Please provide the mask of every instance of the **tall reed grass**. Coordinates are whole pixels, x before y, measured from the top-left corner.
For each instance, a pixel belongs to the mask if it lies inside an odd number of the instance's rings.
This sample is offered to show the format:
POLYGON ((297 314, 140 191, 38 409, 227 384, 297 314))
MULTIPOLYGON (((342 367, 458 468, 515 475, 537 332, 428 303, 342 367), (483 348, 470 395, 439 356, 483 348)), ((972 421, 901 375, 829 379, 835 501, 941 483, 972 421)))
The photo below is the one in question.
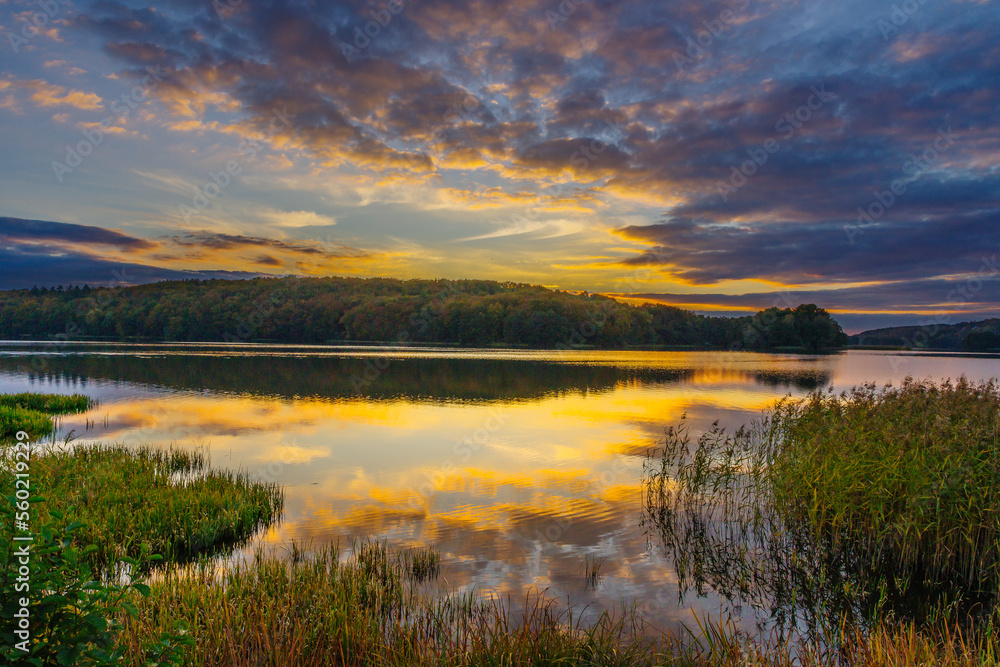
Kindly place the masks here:
POLYGON ((844 624, 861 632, 887 621, 909 620, 919 627, 938 627, 945 633, 968 627, 991 632, 1000 580, 1000 387, 994 382, 974 384, 963 379, 938 383, 908 379, 899 387, 864 385, 838 395, 818 392, 803 400, 784 399, 754 422, 730 435, 715 425, 694 443, 684 425, 668 430, 665 447, 646 462, 644 516, 648 532, 673 555, 682 587, 701 593, 711 587, 725 594, 735 606, 750 605, 788 632, 805 627, 813 637, 835 644, 844 638, 844 624))
POLYGON ((144 665, 143 640, 169 628, 178 620, 188 620, 196 645, 187 649, 186 664, 211 666, 268 665, 625 665, 654 664, 655 647, 634 633, 635 616, 605 616, 595 625, 584 629, 568 614, 557 613, 554 602, 539 596, 527 598, 523 607, 498 599, 482 600, 473 594, 427 595, 415 584, 423 578, 426 552, 393 552, 382 542, 366 541, 356 544, 345 561, 334 545, 288 558, 259 548, 251 560, 228 567, 211 560, 168 569, 152 586, 151 596, 140 603, 138 619, 124 618, 123 642, 129 648, 127 664, 144 665))

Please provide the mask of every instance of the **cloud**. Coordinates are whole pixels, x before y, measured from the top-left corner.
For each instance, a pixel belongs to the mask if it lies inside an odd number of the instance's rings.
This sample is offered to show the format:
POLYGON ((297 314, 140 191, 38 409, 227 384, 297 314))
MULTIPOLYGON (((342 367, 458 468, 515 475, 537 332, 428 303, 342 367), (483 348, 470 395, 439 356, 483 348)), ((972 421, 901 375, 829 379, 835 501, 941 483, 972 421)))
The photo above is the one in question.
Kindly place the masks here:
POLYGON ((25 243, 52 242, 67 246, 89 245, 112 246, 122 250, 151 250, 159 247, 157 243, 127 235, 121 232, 92 226, 37 220, 29 220, 7 217, 0 217, 0 240, 6 243, 17 242, 25 243))
MULTIPOLYGON (((992 3, 929 2, 889 36, 878 29, 892 8, 859 0, 831 3, 611 0, 580 2, 421 0, 373 25, 379 4, 349 0, 315 4, 248 2, 220 14, 205 4, 179 2, 156 7, 82 0, 62 33, 88 45, 96 40, 126 80, 154 64, 166 73, 143 112, 155 145, 154 125, 171 130, 158 159, 195 161, 202 148, 246 136, 264 137, 293 177, 280 181, 289 192, 307 179, 316 193, 351 192, 318 213, 281 192, 252 193, 268 208, 284 211, 267 218, 274 234, 243 226, 192 232, 156 241, 173 261, 232 262, 238 268, 318 261, 321 266, 376 257, 353 246, 383 229, 366 206, 378 201, 405 202, 429 224, 409 231, 407 241, 425 248, 428 257, 447 253, 428 239, 463 239, 502 249, 495 263, 523 280, 523 254, 514 241, 553 238, 554 265, 570 266, 576 257, 601 257, 572 278, 581 281, 598 272, 648 265, 664 286, 681 283, 713 294, 742 281, 816 291, 865 283, 910 287, 976 270, 982 249, 999 242, 1000 185, 995 156, 1000 153, 1000 50, 995 39, 1000 19, 992 3), (332 226, 351 231, 352 246, 286 239, 332 226), (269 132, 275 112, 287 113, 291 123, 269 132), (485 220, 480 209, 500 209, 501 222, 485 220), (461 216, 473 218, 465 232, 450 227, 461 216), (865 223, 859 210, 878 212, 865 223), (559 197, 543 195, 557 185, 559 197)), ((36 78, 38 72, 23 66, 18 77, 0 81, 0 108, 17 113, 33 104, 58 109, 97 107, 100 96, 36 78)), ((75 51, 67 47, 45 52, 46 74, 63 74, 75 51)), ((538 274, 530 280, 558 283, 560 276, 538 274)), ((156 173, 143 156, 136 167, 156 173)), ((904 296, 883 286, 875 292, 904 296)))
POLYGON ((197 279, 245 279, 269 274, 238 271, 189 271, 175 270, 133 262, 121 262, 111 261, 80 252, 64 252, 57 255, 32 253, 16 248, 0 247, 0 289, 27 289, 34 286, 81 285, 104 286, 142 284, 168 280, 197 279))
POLYGON ((315 256, 325 258, 364 258, 372 256, 369 252, 340 245, 331 248, 330 244, 323 244, 312 242, 288 241, 243 235, 226 234, 208 231, 195 231, 168 238, 176 246, 215 250, 233 250, 247 248, 267 248, 295 255, 315 256))
POLYGON ((26 91, 28 100, 36 106, 44 108, 53 107, 68 107, 88 111, 99 110, 104 107, 103 99, 96 94, 68 88, 38 79, 22 80, 12 79, 8 81, 14 88, 26 91))

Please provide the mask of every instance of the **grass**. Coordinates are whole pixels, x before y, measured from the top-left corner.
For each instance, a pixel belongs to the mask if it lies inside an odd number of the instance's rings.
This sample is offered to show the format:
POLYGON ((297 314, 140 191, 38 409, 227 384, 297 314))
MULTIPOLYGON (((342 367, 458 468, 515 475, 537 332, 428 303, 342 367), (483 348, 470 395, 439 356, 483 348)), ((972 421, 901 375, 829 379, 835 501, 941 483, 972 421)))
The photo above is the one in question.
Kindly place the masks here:
POLYGON ((66 414, 83 412, 93 407, 97 403, 91 398, 81 394, 66 395, 30 393, 22 393, 18 394, 6 394, 0 395, 0 407, 17 407, 52 414, 66 414))
POLYGON ((630 665, 653 664, 654 647, 634 634, 626 618, 603 617, 593 628, 575 627, 569 615, 556 613, 554 603, 538 596, 527 600, 522 613, 500 600, 480 600, 471 594, 435 598, 420 593, 415 586, 414 552, 392 552, 384 543, 367 541, 356 544, 349 559, 343 560, 336 546, 328 546, 295 560, 257 550, 252 560, 229 568, 207 561, 169 569, 152 587, 152 594, 139 605, 138 619, 125 618, 124 643, 129 648, 127 664, 144 665, 143 639, 158 634, 180 619, 189 620, 195 643, 185 655, 185 664, 210 666, 249 665, 630 665))
POLYGON ((818 392, 803 401, 784 400, 749 425, 729 435, 715 425, 694 443, 684 426, 668 429, 665 447, 646 463, 644 511, 647 530, 673 556, 682 588, 702 594, 710 587, 724 594, 734 607, 748 605, 789 634, 805 626, 810 639, 843 649, 868 650, 902 632, 919 634, 927 649, 951 650, 957 637, 965 648, 985 645, 994 656, 1000 566, 1000 388, 995 382, 919 382, 908 379, 900 387, 865 385, 839 395, 818 392))
POLYGON ((978 591, 994 591, 1000 583, 1000 398, 1000 388, 995 381, 973 385, 963 378, 955 383, 905 382, 902 386, 879 389, 872 385, 856 388, 839 397, 816 394, 802 404, 785 403, 774 412, 773 425, 783 444, 773 470, 776 502, 787 503, 808 518, 815 530, 828 534, 854 552, 851 556, 866 563, 886 563, 921 586, 956 584, 978 591))
POLYGON ((979 634, 974 639, 955 629, 920 628, 913 623, 884 623, 868 629, 842 627, 836 647, 819 645, 799 636, 764 642, 753 640, 731 623, 700 623, 696 634, 665 633, 651 637, 641 633, 645 623, 635 608, 624 607, 618 614, 605 614, 593 625, 584 626, 541 594, 529 595, 521 602, 463 594, 432 598, 413 586, 412 552, 392 552, 384 543, 367 541, 355 546, 346 561, 334 545, 312 551, 292 547, 298 558, 288 558, 258 549, 250 560, 227 567, 211 560, 168 568, 152 586, 151 595, 139 602, 137 617, 121 616, 125 665, 145 665, 144 642, 185 621, 194 641, 185 648, 183 664, 213 667, 233 667, 241 665, 394 666, 432 665, 445 667, 516 666, 593 666, 760 667, 900 667, 907 665, 962 667, 996 664, 1000 640, 979 634))
POLYGON ((22 393, 20 394, 0 394, 0 442, 14 440, 18 431, 24 431, 34 438, 46 436, 56 428, 51 415, 56 415, 83 412, 93 407, 97 403, 87 396, 75 394, 70 396, 50 394, 22 393))
POLYGON ((607 558, 599 558, 588 555, 585 555, 583 567, 586 585, 595 589, 601 578, 600 569, 607 558))
MULTIPOLYGON (((35 493, 47 500, 32 504, 36 526, 47 523, 53 509, 65 514, 64 523, 84 522, 77 537, 78 543, 98 546, 90 556, 92 565, 99 570, 111 567, 122 554, 137 558, 143 546, 167 559, 181 562, 204 553, 213 553, 242 542, 280 515, 284 497, 278 485, 254 481, 246 474, 210 469, 204 452, 127 447, 123 445, 98 445, 72 448, 49 447, 32 456, 31 481, 35 493)), ((0 491, 5 496, 13 494, 13 478, 9 475, 0 476, 0 491)), ((0 533, 11 530, 4 525, 0 533)))

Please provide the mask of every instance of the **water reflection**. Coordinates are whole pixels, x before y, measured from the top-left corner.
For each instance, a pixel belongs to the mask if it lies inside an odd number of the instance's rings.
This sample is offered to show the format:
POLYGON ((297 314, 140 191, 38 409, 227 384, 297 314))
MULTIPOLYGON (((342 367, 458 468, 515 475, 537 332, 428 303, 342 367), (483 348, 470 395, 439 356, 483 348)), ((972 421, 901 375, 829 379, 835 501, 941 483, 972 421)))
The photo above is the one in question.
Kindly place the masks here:
POLYGON ((444 553, 443 578, 450 586, 521 595, 532 585, 565 602, 585 606, 589 617, 619 606, 621 598, 640 601, 650 620, 663 627, 679 621, 691 624, 691 610, 717 615, 724 601, 711 590, 679 602, 676 575, 669 559, 648 547, 640 525, 642 465, 648 450, 662 443, 664 428, 686 415, 695 432, 716 420, 735 428, 788 392, 798 396, 815 388, 924 375, 995 374, 996 360, 906 357, 856 353, 821 357, 782 355, 679 352, 587 352, 196 345, 165 346, 63 345, 0 345, 0 391, 82 391, 103 401, 94 411, 64 419, 59 429, 88 439, 209 447, 213 466, 243 469, 287 487, 284 520, 259 538, 267 542, 381 536, 400 546, 434 545, 444 553), (583 568, 587 558, 605 558, 597 587, 588 586, 583 568))
MULTIPOLYGON (((292 347, 262 347, 249 354, 245 346, 136 346, 117 348, 109 345, 61 345, 56 355, 50 346, 21 346, 0 357, 0 370, 74 382, 124 381, 176 389, 277 396, 341 398, 359 396, 378 399, 489 400, 536 399, 558 392, 605 392, 630 383, 752 384, 760 383, 777 388, 811 389, 829 383, 830 375, 819 361, 816 368, 802 368, 800 364, 768 369, 760 358, 755 365, 735 354, 733 359, 702 354, 667 354, 653 360, 627 353, 587 352, 540 355, 536 352, 480 351, 473 356, 466 350, 382 348, 331 348, 331 352, 319 353, 292 347)), ((744 355, 766 359, 768 355, 744 355)))

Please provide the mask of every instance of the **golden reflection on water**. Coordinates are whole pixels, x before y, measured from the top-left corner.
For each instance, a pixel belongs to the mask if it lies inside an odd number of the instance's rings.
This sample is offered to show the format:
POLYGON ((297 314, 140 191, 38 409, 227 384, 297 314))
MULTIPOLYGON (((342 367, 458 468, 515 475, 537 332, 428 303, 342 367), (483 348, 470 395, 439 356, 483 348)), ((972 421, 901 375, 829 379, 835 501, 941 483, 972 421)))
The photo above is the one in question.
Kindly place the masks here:
MULTIPOLYGON (((183 378, 183 365, 214 356, 239 365, 236 352, 193 346, 159 352, 171 365, 169 374, 152 359, 129 366, 101 366, 100 360, 66 360, 74 378, 89 378, 89 386, 107 394, 98 409, 65 419, 60 431, 91 439, 208 448, 214 466, 241 469, 286 486, 286 507, 282 522, 264 532, 258 541, 274 545, 294 540, 317 543, 376 535, 400 546, 434 545, 444 553, 446 584, 520 596, 532 585, 572 604, 591 604, 588 615, 617 606, 622 598, 638 600, 658 624, 690 619, 690 609, 717 612, 718 599, 688 599, 679 605, 670 563, 649 547, 639 525, 642 464, 646 453, 661 442, 663 429, 686 416, 695 433, 718 418, 728 429, 741 425, 781 397, 831 385, 839 389, 867 381, 884 382, 912 374, 918 377, 995 376, 998 362, 964 357, 916 357, 855 352, 827 357, 722 353, 634 352, 532 352, 443 350, 325 350, 323 356, 386 359, 379 382, 394 383, 381 395, 347 395, 335 377, 309 377, 317 395, 288 395, 263 374, 237 387, 183 378), (475 388, 509 361, 523 364, 504 385, 477 396, 475 388), (587 588, 582 568, 586 556, 606 558, 598 588, 587 588), (502 364, 463 372, 463 359, 502 364), (534 361, 547 363, 545 381, 531 375, 534 361), (459 363, 438 374, 435 363, 459 363)), ((0 364, 0 389, 69 392, 75 387, 55 382, 57 375, 34 378, 0 364)), ((292 364, 290 373, 332 373, 319 358, 272 346, 272 364, 292 364)))

